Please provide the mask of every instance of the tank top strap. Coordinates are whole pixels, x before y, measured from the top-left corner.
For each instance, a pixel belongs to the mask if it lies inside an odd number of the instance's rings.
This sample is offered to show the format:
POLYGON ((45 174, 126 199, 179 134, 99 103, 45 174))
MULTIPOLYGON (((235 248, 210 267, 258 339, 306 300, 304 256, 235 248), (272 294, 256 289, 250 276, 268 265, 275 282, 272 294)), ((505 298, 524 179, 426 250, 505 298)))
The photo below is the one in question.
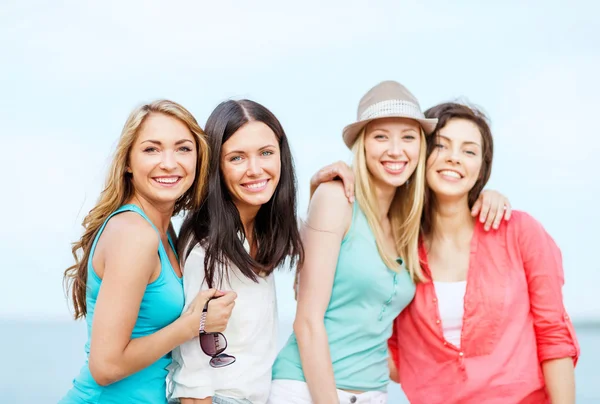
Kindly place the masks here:
MULTIPOLYGON (((114 216, 120 213, 128 211, 132 211, 137 213, 143 217, 152 227, 156 232, 158 236, 159 240, 159 247, 158 251, 161 259, 168 259, 167 253, 161 239, 159 230, 143 211, 143 210, 136 205, 132 204, 127 204, 120 207, 107 217, 96 235, 93 243, 91 248, 88 260, 88 265, 91 265, 95 250, 100 237, 109 220, 114 216)), ((168 235, 168 239, 171 247, 177 257, 177 254, 172 241, 170 235, 168 235)))

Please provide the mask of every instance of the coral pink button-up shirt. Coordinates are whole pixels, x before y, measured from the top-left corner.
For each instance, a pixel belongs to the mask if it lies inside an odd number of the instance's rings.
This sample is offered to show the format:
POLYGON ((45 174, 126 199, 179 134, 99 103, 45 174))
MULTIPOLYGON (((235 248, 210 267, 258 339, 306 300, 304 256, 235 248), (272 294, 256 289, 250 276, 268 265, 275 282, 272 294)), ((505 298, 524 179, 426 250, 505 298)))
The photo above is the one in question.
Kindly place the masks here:
MULTIPOLYGON (((414 300, 395 320, 393 334, 389 341, 390 352, 397 366, 400 384, 412 404, 459 403, 464 404, 479 403, 548 403, 541 366, 544 360, 572 357, 576 363, 580 351, 572 324, 564 308, 561 289, 564 282, 560 250, 540 223, 526 213, 514 211, 511 220, 503 223, 497 231, 484 232, 482 224, 476 223, 471 243, 470 258, 464 302, 464 313, 460 347, 444 340, 434 285, 430 282, 418 283, 414 300)), ((430 276, 425 249, 421 245, 420 254, 426 276, 430 276)))

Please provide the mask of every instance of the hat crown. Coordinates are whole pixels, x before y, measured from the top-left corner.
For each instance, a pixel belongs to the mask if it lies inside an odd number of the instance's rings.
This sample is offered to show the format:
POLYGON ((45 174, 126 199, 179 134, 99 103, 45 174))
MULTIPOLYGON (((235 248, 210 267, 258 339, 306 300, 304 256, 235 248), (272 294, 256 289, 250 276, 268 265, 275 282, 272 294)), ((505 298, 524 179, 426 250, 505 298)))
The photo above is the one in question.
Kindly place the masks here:
POLYGON ((389 81, 384 81, 371 88, 360 100, 357 112, 357 120, 362 120, 367 110, 371 107, 379 103, 387 101, 393 101, 406 102, 414 104, 420 112, 420 106, 415 96, 405 87, 396 81, 388 80, 389 81))

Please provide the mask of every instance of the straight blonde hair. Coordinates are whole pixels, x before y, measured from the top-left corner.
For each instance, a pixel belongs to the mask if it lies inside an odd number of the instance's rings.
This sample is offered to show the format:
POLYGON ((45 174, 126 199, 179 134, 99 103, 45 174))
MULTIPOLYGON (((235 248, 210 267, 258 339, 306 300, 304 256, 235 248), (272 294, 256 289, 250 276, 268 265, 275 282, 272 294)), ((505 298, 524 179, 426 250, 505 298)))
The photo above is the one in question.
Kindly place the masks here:
MULTIPOLYGON (((415 171, 403 186, 398 187, 388 213, 397 254, 402 258, 403 262, 411 277, 416 283, 424 280, 420 264, 418 249, 420 224, 422 215, 425 187, 426 137, 421 128, 421 144, 417 166, 415 171)), ((380 255, 387 267, 396 272, 400 271, 401 267, 396 261, 396 257, 391 256, 385 252, 384 243, 384 233, 379 220, 380 214, 375 192, 372 175, 367 168, 365 152, 365 144, 366 126, 360 133, 352 148, 354 159, 353 169, 355 177, 355 197, 375 237, 377 247, 380 255)))
POLYGON ((209 151, 207 146, 206 135, 190 112, 182 106, 174 102, 166 100, 160 100, 140 106, 131 112, 123 128, 106 180, 105 186, 95 206, 84 219, 82 224, 84 232, 81 238, 72 244, 72 254, 76 263, 64 271, 64 283, 66 292, 70 290, 74 308, 74 319, 85 317, 87 313, 86 296, 86 290, 88 270, 88 261, 92 244, 98 231, 108 216, 120 207, 134 195, 134 189, 130 176, 126 171, 130 152, 145 119, 151 114, 163 114, 174 118, 186 124, 193 136, 197 147, 197 163, 194 183, 175 203, 173 216, 184 210, 193 210, 199 208, 204 198, 209 160, 209 151))

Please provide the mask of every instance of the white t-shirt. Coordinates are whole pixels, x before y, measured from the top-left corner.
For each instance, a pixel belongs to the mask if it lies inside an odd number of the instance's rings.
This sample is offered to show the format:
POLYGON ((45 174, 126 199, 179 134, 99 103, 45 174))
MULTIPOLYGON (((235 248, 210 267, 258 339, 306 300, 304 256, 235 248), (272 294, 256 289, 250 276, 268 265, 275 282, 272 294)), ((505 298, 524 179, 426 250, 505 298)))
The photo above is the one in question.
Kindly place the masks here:
POLYGON ((466 281, 454 282, 440 282, 434 281, 435 292, 437 296, 439 312, 443 330, 444 339, 459 348, 461 344, 461 334, 463 322, 464 308, 464 299, 466 288, 466 281))
MULTIPOLYGON (((277 354, 277 310, 274 277, 273 273, 266 277, 258 277, 258 283, 247 278, 233 264, 228 268, 229 278, 225 277, 220 290, 232 290, 238 293, 234 308, 226 329, 223 333, 227 340, 228 345, 224 353, 235 356, 235 363, 221 368, 214 368, 209 365, 210 358, 200 349, 198 336, 176 348, 172 353, 172 363, 168 379, 170 398, 203 398, 215 395, 238 399, 245 399, 257 404, 266 403, 269 395, 272 367, 277 354)), ((200 290, 208 289, 204 274, 205 249, 197 244, 190 253, 184 264, 183 277, 185 300, 184 312, 200 290)))

